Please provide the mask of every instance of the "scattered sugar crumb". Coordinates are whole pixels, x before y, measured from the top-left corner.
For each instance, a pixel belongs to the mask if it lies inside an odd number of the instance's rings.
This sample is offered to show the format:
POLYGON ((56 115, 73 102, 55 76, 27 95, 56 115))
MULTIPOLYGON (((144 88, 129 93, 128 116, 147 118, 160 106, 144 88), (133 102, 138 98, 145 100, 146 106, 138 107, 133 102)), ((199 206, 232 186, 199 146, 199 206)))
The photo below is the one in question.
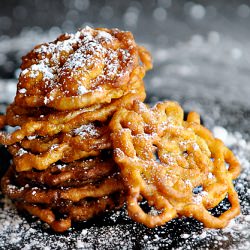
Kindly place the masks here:
POLYGON ((18 92, 22 94, 25 94, 27 91, 27 89, 23 88, 18 91, 18 92))
POLYGON ((27 151, 22 148, 20 148, 16 154, 16 156, 21 156, 29 152, 27 152, 27 151))
POLYGON ((88 91, 85 87, 81 85, 81 86, 78 87, 78 95, 82 95, 88 92, 88 91))
POLYGON ((211 179, 215 177, 210 171, 208 174, 208 178, 211 179))
POLYGON ((32 140, 36 139, 37 136, 35 135, 33 136, 28 136, 27 138, 28 140, 32 140))

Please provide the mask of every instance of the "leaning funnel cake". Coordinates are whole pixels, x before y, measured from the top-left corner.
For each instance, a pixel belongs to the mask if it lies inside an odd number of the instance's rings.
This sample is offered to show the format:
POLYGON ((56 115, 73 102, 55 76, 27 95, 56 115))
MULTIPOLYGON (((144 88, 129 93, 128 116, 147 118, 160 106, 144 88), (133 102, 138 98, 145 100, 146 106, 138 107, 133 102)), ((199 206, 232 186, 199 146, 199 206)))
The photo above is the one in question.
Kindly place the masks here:
POLYGON ((183 109, 175 102, 170 101, 160 102, 151 108, 136 100, 131 108, 123 108, 115 113, 110 123, 111 135, 114 151, 114 159, 120 169, 127 191, 127 208, 129 216, 135 220, 151 228, 162 225, 178 216, 193 217, 203 223, 205 227, 216 228, 224 228, 230 220, 240 213, 239 199, 233 185, 233 180, 237 178, 240 172, 240 165, 233 153, 218 139, 214 138, 211 132, 200 124, 200 116, 194 112, 190 112, 185 121, 183 109), (217 206, 226 196, 232 206, 218 216, 213 216, 208 210, 217 206), (149 212, 144 211, 141 205, 142 198, 149 204, 149 212))
POLYGON ((131 33, 113 29, 93 29, 88 27, 73 34, 66 34, 62 35, 52 42, 39 45, 22 58, 21 70, 15 100, 7 109, 5 116, 0 116, 1 127, 7 125, 19 128, 12 133, 0 132, 0 143, 8 146, 8 150, 13 156, 13 160, 1 182, 3 192, 12 199, 18 209, 29 213, 38 217, 49 225, 54 231, 62 232, 71 227, 73 221, 82 221, 87 220, 103 212, 119 208, 124 204, 126 190, 119 170, 112 157, 112 146, 108 124, 114 112, 119 108, 131 106, 134 100, 144 101, 146 95, 143 80, 146 71, 152 67, 151 58, 146 49, 136 44, 131 33))

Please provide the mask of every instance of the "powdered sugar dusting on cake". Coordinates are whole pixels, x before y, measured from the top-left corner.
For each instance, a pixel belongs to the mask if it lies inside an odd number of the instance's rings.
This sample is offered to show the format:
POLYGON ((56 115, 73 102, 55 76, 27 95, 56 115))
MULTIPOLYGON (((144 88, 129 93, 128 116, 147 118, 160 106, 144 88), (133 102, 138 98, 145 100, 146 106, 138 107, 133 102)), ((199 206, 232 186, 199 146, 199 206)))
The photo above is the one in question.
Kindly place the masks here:
POLYGON ((24 88, 23 88, 19 90, 19 93, 24 94, 25 94, 27 90, 24 88))
POLYGON ((97 40, 102 39, 103 39, 107 42, 111 42, 113 38, 112 37, 109 33, 105 31, 99 30, 97 36, 96 34, 96 39, 99 39, 97 40))
POLYGON ((82 95, 88 92, 88 91, 84 86, 80 85, 78 88, 78 95, 82 95))
POLYGON ((215 177, 210 171, 208 174, 208 178, 211 179, 215 178, 215 177))
MULTIPOLYGON (((30 71, 32 72, 36 72, 36 75, 39 71, 40 72, 43 74, 43 78, 44 80, 48 79, 53 80, 55 78, 54 73, 52 68, 47 65, 45 61, 41 61, 39 64, 35 64, 31 65, 32 66, 28 69, 23 70, 22 73, 24 75, 28 74, 30 71)), ((33 74, 35 73, 31 73, 33 74)))
POLYGON ((65 164, 57 164, 56 167, 61 170, 65 168, 67 165, 65 164))
POLYGON ((98 136, 99 134, 99 133, 94 124, 90 123, 90 124, 80 126, 80 127, 73 130, 73 132, 74 134, 82 137, 91 136, 98 136))
MULTIPOLYGON (((98 84, 106 83, 109 84, 109 80, 112 80, 121 77, 125 74, 130 74, 126 71, 122 71, 121 63, 125 65, 128 64, 131 59, 128 50, 120 48, 116 48, 112 43, 114 43, 116 38, 111 35, 108 31, 102 30, 95 30, 89 27, 87 27, 74 34, 66 34, 55 42, 43 44, 35 49, 34 49, 33 53, 37 55, 34 64, 25 69, 21 72, 21 76, 25 77, 34 78, 38 77, 41 72, 42 76, 42 79, 40 79, 48 90, 49 90, 43 104, 48 105, 52 100, 51 98, 53 89, 59 89, 63 93, 68 94, 68 90, 63 87, 68 81, 67 77, 64 78, 65 75, 74 78, 79 86, 74 95, 83 95, 96 88, 98 84)), ((18 91, 21 94, 26 95, 30 94, 28 88, 26 93, 18 91)))
MULTIPOLYGON (((47 246, 51 249, 73 249, 84 249, 103 248, 107 247, 120 249, 120 246, 123 242, 127 249, 132 249, 136 246, 134 240, 136 232, 143 236, 137 243, 141 246, 147 246, 148 249, 157 249, 161 245, 166 248, 171 247, 176 237, 173 238, 171 233, 174 229, 176 234, 180 228, 180 240, 177 245, 179 249, 197 249, 198 243, 204 241, 208 249, 213 246, 218 249, 229 241, 231 245, 231 249, 248 249, 249 245, 247 240, 250 236, 250 205, 249 200, 245 199, 245 194, 250 195, 250 189, 249 185, 250 177, 250 166, 249 162, 250 152, 250 142, 243 139, 242 134, 238 132, 234 133, 227 132, 228 134, 224 141, 226 144, 230 144, 240 161, 242 166, 242 173, 235 185, 238 192, 243 194, 241 201, 242 214, 232 221, 226 228, 221 230, 213 229, 204 229, 201 224, 190 223, 190 221, 183 218, 167 223, 166 227, 157 228, 149 231, 139 226, 135 224, 131 225, 131 221, 127 216, 125 210, 115 212, 103 220, 108 220, 107 225, 101 227, 94 225, 85 227, 84 225, 79 230, 72 230, 66 235, 50 235, 44 224, 38 221, 31 222, 27 222, 24 216, 19 215, 9 199, 5 198, 0 200, 1 207, 0 208, 0 248, 10 248, 20 246, 20 249, 30 249, 34 248, 39 244, 40 248, 46 249, 47 246), (123 223, 119 222, 123 219, 123 223)), ((201 202, 206 195, 201 193, 195 202, 201 202)), ((83 127, 76 132, 82 133, 85 130, 93 130, 89 127, 83 127)), ((64 168, 59 164, 58 168, 64 168)), ((191 184, 186 180, 187 185, 191 184)))
POLYGON ((193 196, 193 202, 197 204, 201 204, 204 196, 205 197, 209 194, 205 191, 202 191, 202 192, 193 196))
POLYGON ((27 151, 22 148, 20 148, 16 154, 16 156, 21 156, 29 152, 27 152, 27 151))

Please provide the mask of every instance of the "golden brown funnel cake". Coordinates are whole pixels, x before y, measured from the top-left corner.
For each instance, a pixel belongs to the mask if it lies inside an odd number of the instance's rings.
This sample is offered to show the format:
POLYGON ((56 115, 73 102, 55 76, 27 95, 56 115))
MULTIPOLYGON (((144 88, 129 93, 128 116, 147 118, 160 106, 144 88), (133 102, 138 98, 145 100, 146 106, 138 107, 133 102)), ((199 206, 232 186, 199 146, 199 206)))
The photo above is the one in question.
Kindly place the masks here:
POLYGON ((17 93, 15 99, 15 103, 20 106, 29 107, 38 107, 45 106, 54 108, 58 110, 73 110, 90 106, 96 104, 108 103, 113 99, 117 99, 124 95, 128 88, 138 76, 142 79, 146 70, 151 66, 147 51, 138 46, 135 42, 133 36, 130 32, 126 32, 116 29, 110 30, 101 28, 99 29, 93 29, 88 27, 80 30, 75 34, 65 34, 59 37, 56 41, 39 45, 22 58, 21 73, 19 79, 17 93), (144 64, 139 64, 141 59, 144 64))
POLYGON ((202 222, 206 227, 219 228, 225 227, 240 211, 238 196, 233 186, 232 180, 238 176, 240 168, 238 161, 230 150, 219 140, 214 138, 210 131, 201 125, 199 115, 193 112, 188 115, 187 121, 183 121, 183 110, 176 102, 165 102, 159 103, 151 109, 141 102, 136 101, 132 109, 121 109, 115 113, 110 124, 115 160, 119 167, 128 190, 127 207, 129 215, 136 221, 150 227, 162 225, 177 216, 191 216, 202 222), (232 206, 218 217, 212 216, 208 210, 216 206, 227 196, 232 206), (140 205, 141 198, 145 199, 153 210, 148 213, 144 212, 140 205), (203 190, 195 195, 194 189, 199 187, 203 190))
POLYGON ((96 215, 106 211, 119 208, 123 205, 125 197, 124 193, 125 189, 116 165, 111 158, 105 158, 105 162, 103 158, 94 158, 84 161, 82 160, 62 165, 55 164, 45 171, 31 171, 19 173, 15 171, 15 166, 11 166, 6 173, 1 182, 3 192, 16 204, 18 208, 38 217, 43 221, 49 224, 55 231, 62 232, 71 227, 71 221, 80 221, 89 219, 96 215))

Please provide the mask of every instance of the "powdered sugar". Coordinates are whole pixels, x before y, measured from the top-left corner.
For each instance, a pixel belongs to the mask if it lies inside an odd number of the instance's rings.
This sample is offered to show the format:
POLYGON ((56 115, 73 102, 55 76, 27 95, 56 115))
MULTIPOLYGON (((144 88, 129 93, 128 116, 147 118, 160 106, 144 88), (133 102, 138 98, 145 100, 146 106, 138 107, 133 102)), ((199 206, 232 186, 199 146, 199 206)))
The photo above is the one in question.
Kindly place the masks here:
POLYGON ((48 79, 53 80, 55 77, 53 73, 53 71, 46 63, 46 59, 42 61, 38 64, 36 64, 30 65, 32 66, 28 69, 23 70, 21 74, 24 75, 29 74, 30 70, 31 71, 33 76, 34 74, 35 71, 37 75, 39 71, 40 72, 43 74, 43 78, 44 80, 48 79))
POLYGON ((36 139, 37 136, 35 135, 33 136, 28 136, 27 138, 28 140, 32 140, 36 139))
POLYGON ((32 78, 36 78, 39 74, 39 72, 37 71, 32 71, 32 69, 29 73, 29 77, 32 78))
POLYGON ((197 204, 203 203, 202 202, 203 198, 207 196, 209 194, 205 191, 202 191, 202 192, 193 196, 193 202, 197 204))
POLYGON ((19 93, 24 94, 28 91, 24 88, 23 88, 19 90, 19 93))
POLYGON ((91 124, 83 125, 80 127, 73 130, 74 134, 77 135, 82 136, 80 137, 93 136, 98 136, 99 134, 99 133, 94 124, 90 123, 91 124))
MULTIPOLYGON (((102 83, 124 75, 130 72, 122 72, 121 62, 126 65, 130 59, 130 53, 125 49, 114 49, 111 44, 116 38, 106 31, 102 30, 94 30, 88 26, 84 29, 80 30, 74 34, 65 34, 64 38, 54 42, 44 44, 34 50, 34 53, 39 54, 39 58, 37 57, 34 64, 20 72, 22 77, 36 78, 39 74, 43 75, 41 80, 47 89, 48 93, 44 99, 44 104, 46 105, 53 101, 53 89, 59 89, 67 95, 68 89, 59 87, 66 85, 67 79, 63 77, 68 74, 75 79, 77 79, 78 88, 76 91, 75 95, 82 95, 92 90, 91 86, 95 88, 98 87, 96 82, 102 83), (91 85, 89 84, 91 80, 91 85)), ((19 93, 24 94, 27 92, 23 93, 19 91, 19 93)))
POLYGON ((64 164, 61 164, 63 165, 59 164, 55 166, 57 167, 57 168, 61 170, 62 169, 66 167, 68 165, 64 164))
POLYGON ((111 42, 113 39, 111 35, 107 32, 103 31, 100 30, 97 35, 96 38, 97 39, 103 39, 107 42, 111 42))
POLYGON ((50 151, 52 151, 60 147, 59 146, 58 144, 55 144, 50 147, 50 151))
POLYGON ((52 96, 48 97, 44 97, 44 104, 46 104, 51 103, 49 102, 54 100, 54 97, 52 96))
POLYGON ((16 154, 16 156, 21 156, 29 152, 27 152, 27 151, 22 148, 20 148, 16 154))
POLYGON ((199 150, 199 145, 197 143, 193 143, 192 146, 195 151, 198 150, 199 150))
MULTIPOLYGON (((19 215, 14 207, 8 199, 4 199, 0 200, 2 207, 0 210, 0 248, 18 246, 23 249, 32 249, 38 246, 43 249, 49 248, 54 249, 64 248, 65 249, 89 249, 98 248, 123 249, 132 249, 136 245, 148 249, 158 249, 160 245, 165 248, 170 248, 175 243, 176 249, 200 249, 199 245, 204 247, 202 249, 219 248, 223 246, 223 249, 248 249, 249 245, 248 239, 250 236, 250 203, 248 198, 250 194, 249 179, 250 181, 250 166, 249 162, 250 152, 250 142, 245 140, 242 134, 238 132, 231 133, 227 131, 228 134, 224 141, 227 145, 230 144, 242 164, 242 172, 240 177, 236 184, 236 188, 240 195, 242 214, 231 222, 227 228, 221 230, 211 229, 205 229, 198 223, 190 219, 180 219, 172 221, 163 227, 150 230, 135 224, 130 225, 131 221, 127 216, 125 210, 118 211, 110 215, 99 220, 104 220, 103 225, 82 226, 77 230, 72 230, 65 235, 52 235, 43 224, 36 220, 29 222, 24 217, 19 215), (134 236, 139 233, 141 236, 139 240, 134 236), (177 240, 178 244, 173 242, 177 240), (137 241, 135 245, 135 238, 137 241)), ((223 202, 222 207, 228 206, 223 202)), ((205 197, 205 194, 199 197, 205 197)))
POLYGON ((88 92, 88 91, 84 86, 80 85, 78 88, 78 95, 82 95, 88 92))
POLYGON ((211 172, 209 173, 208 174, 208 178, 211 179, 215 177, 211 172))
POLYGON ((186 185, 193 187, 191 186, 193 186, 190 180, 188 179, 184 181, 186 185))

